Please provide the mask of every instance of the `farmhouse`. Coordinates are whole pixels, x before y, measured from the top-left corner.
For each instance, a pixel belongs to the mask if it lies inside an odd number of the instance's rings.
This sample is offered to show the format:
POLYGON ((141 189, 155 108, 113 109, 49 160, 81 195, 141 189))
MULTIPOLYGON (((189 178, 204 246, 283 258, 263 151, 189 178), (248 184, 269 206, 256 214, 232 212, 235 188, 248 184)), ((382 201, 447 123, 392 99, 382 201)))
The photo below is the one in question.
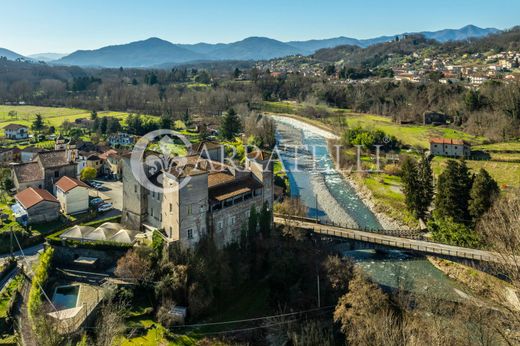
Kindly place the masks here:
POLYGON ((89 208, 89 186, 77 179, 65 176, 64 175, 55 185, 55 194, 61 206, 63 213, 67 215, 71 215, 86 212, 89 208))
POLYGON ((54 221, 59 218, 60 212, 60 205, 57 199, 52 194, 45 190, 31 187, 22 191, 15 195, 16 204, 12 208, 18 222, 25 224, 34 224, 54 221))
POLYGON ((437 156, 458 157, 469 157, 471 154, 471 145, 463 140, 452 139, 442 138, 434 138, 430 140, 430 153, 437 156))
POLYGON ((23 125, 17 124, 10 124, 4 127, 5 135, 6 138, 16 140, 26 139, 29 137, 28 132, 28 127, 23 125))

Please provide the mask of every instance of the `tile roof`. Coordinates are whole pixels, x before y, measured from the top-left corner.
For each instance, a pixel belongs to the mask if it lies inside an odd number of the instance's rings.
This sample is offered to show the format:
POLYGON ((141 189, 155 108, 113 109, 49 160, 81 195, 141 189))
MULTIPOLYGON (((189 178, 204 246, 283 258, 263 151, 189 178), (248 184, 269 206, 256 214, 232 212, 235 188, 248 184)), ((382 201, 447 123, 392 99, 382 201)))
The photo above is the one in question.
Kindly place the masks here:
POLYGON ((10 124, 6 126, 5 125, 4 130, 17 130, 23 128, 27 128, 29 127, 19 124, 10 124))
POLYGON ((208 192, 210 200, 212 200, 220 202, 233 197, 237 196, 241 194, 247 193, 259 188, 263 187, 263 184, 251 176, 247 176, 247 177, 240 179, 211 188, 210 188, 208 192))
POLYGON ((55 151, 41 152, 37 155, 41 163, 44 168, 57 167, 63 166, 71 164, 71 163, 68 159, 66 150, 53 150, 55 151))
POLYGON ((83 182, 77 179, 66 176, 64 176, 54 185, 64 192, 67 192, 77 187, 83 187, 88 188, 90 187, 83 182))
POLYGON ((231 182, 235 180, 235 178, 231 173, 227 172, 216 172, 214 173, 210 173, 208 176, 208 188, 215 187, 222 184, 231 182))
POLYGON ((223 146, 221 144, 217 142, 208 141, 204 141, 197 143, 193 148, 194 152, 200 153, 204 148, 204 146, 206 150, 210 150, 217 149, 221 148, 223 146))
POLYGON ((457 139, 439 138, 432 138, 431 140, 430 138, 430 143, 441 144, 460 145, 467 145, 468 143, 462 140, 457 139))
POLYGON ((15 165, 13 167, 14 176, 15 175, 18 182, 21 183, 36 181, 44 179, 44 173, 40 166, 38 162, 31 162, 27 163, 15 165))
POLYGON ((15 198, 26 210, 30 208, 43 201, 47 201, 57 203, 59 203, 57 199, 51 194, 47 191, 42 189, 36 189, 31 187, 22 191, 15 195, 15 198))

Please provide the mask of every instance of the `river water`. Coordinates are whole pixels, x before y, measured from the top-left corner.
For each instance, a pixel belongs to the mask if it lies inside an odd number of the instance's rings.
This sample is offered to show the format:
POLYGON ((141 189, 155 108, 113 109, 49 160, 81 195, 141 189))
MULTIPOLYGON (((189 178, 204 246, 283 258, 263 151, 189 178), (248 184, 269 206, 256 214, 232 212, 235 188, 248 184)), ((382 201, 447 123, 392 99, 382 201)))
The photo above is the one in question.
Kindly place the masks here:
MULTIPOLYGON (((303 123, 278 117, 274 117, 277 124, 277 142, 280 149, 279 153, 290 182, 291 196, 298 196, 307 207, 311 217, 355 227, 377 230, 382 228, 377 218, 358 196, 354 189, 335 168, 327 146, 327 139, 323 133, 303 123), (307 146, 306 148, 300 147, 296 152, 293 146, 307 146)), ((450 279, 423 257, 410 254, 395 250, 390 250, 383 252, 372 250, 348 250, 344 247, 339 250, 346 256, 350 257, 363 268, 372 280, 389 289, 402 288, 416 293, 433 294, 446 298, 459 300, 466 295, 458 283, 450 279)))

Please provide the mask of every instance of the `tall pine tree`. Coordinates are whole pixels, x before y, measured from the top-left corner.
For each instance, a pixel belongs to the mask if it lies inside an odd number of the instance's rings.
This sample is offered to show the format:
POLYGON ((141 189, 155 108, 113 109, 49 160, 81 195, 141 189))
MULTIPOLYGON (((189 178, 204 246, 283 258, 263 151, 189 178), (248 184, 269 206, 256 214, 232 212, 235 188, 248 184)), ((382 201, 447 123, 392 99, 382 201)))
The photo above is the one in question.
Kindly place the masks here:
POLYGON ((418 216, 418 214, 420 199, 419 188, 420 186, 417 163, 412 157, 406 157, 401 166, 401 176, 407 209, 415 215, 418 216))
POLYGON ((424 218, 432 202, 433 198, 434 189, 433 182, 433 173, 431 168, 431 164, 430 157, 424 155, 418 165, 419 186, 419 200, 417 212, 417 217, 424 218))

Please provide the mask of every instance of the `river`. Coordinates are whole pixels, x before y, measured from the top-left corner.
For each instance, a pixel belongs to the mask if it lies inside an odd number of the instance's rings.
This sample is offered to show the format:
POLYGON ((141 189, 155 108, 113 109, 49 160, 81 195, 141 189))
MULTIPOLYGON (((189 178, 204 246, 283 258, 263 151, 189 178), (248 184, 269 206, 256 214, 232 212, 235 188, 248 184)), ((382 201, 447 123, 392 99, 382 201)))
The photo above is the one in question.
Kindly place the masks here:
MULTIPOLYGON (((279 147, 287 149, 280 151, 281 160, 287 173, 290 182, 291 196, 298 196, 308 209, 309 216, 326 221, 331 221, 349 226, 376 230, 382 228, 377 218, 358 196, 355 189, 343 177, 335 168, 327 146, 327 134, 323 131, 296 120, 279 117, 274 117, 277 124, 277 131, 276 136, 279 147), (293 146, 307 146, 307 148, 300 147, 296 152, 293 146)), ((380 252, 373 250, 348 250, 340 248, 341 252, 346 256, 350 257, 363 268, 372 280, 389 289, 402 288, 416 293, 433 294, 446 298, 459 300, 466 295, 459 284, 446 276, 425 258, 395 250, 380 252)))

